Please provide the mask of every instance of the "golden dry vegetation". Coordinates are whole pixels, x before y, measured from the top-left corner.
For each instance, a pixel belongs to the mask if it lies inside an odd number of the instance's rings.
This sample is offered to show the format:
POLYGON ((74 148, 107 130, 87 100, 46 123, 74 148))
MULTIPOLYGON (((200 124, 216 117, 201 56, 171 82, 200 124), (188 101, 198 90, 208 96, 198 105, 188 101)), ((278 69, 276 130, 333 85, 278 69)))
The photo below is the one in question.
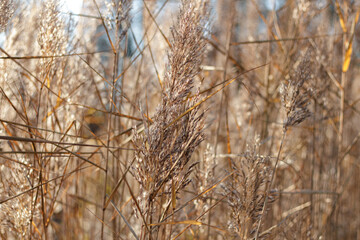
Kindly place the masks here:
POLYGON ((84 0, 80 14, 69 13, 58 0, 1 0, 0 5, 0 173, 0 239, 286 239, 360 239, 360 233, 360 115, 360 59, 359 2, 348 0, 121 0, 84 0))

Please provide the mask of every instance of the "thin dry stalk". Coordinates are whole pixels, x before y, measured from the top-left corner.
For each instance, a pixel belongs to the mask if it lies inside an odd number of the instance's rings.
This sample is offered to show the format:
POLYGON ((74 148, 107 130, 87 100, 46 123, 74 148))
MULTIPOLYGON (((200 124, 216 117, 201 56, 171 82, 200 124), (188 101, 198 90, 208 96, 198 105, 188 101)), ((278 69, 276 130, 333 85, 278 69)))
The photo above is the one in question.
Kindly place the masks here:
MULTIPOLYGON (((103 25, 107 34, 108 40, 112 47, 114 55, 113 63, 112 86, 114 87, 109 89, 109 101, 110 107, 108 116, 107 129, 107 147, 105 169, 104 193, 102 217, 101 238, 102 240, 104 237, 104 224, 105 214, 106 206, 105 208, 106 200, 108 179, 110 151, 109 147, 111 147, 112 130, 110 130, 114 128, 115 123, 113 119, 113 113, 117 107, 115 97, 118 77, 119 59, 121 47, 121 42, 126 35, 130 24, 130 18, 129 14, 131 7, 131 0, 123 0, 117 1, 113 0, 109 2, 107 7, 109 12, 107 15, 107 19, 111 19, 115 21, 107 21, 107 27, 102 16, 99 9, 99 14, 102 19, 103 25), (115 38, 115 45, 114 47, 111 37, 115 38), (112 35, 110 35, 110 29, 114 29, 112 35)), ((96 1, 93 2, 96 4, 96 1)))

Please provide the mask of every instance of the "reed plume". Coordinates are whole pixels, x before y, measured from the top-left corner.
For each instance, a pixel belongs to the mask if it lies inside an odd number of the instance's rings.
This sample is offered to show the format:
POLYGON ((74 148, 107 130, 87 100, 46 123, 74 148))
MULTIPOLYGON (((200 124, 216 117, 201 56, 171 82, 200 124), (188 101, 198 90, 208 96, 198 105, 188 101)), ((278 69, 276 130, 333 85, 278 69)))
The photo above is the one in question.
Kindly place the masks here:
POLYGON ((311 63, 308 54, 304 57, 303 57, 295 71, 291 75, 290 79, 289 79, 287 84, 283 83, 280 88, 281 98, 282 103, 285 110, 287 118, 284 122, 283 126, 286 132, 288 127, 298 125, 311 115, 307 107, 309 103, 310 97, 310 91, 303 85, 311 79, 311 63))
POLYGON ((189 170, 181 174, 190 159, 192 154, 203 139, 203 125, 202 123, 203 115, 200 111, 199 107, 195 107, 191 112, 177 120, 179 114, 192 107, 197 99, 196 96, 192 101, 188 98, 194 85, 194 81, 198 73, 205 46, 204 33, 207 22, 207 1, 203 1, 183 0, 177 22, 171 29, 172 37, 170 44, 171 47, 168 53, 168 60, 167 69, 164 77, 163 84, 162 98, 160 103, 153 118, 153 122, 149 127, 147 122, 143 122, 146 126, 144 135, 139 135, 135 134, 134 142, 137 148, 136 155, 136 159, 135 175, 140 185, 145 198, 146 206, 144 210, 148 210, 149 206, 160 193, 160 189, 165 187, 164 192, 170 193, 172 180, 177 192, 189 183, 188 178, 189 170))
POLYGON ((14 11, 14 1, 12 0, 4 0, 0 2, 0 32, 4 31, 10 19, 13 15, 14 11))
POLYGON ((259 141, 258 141, 242 155, 239 161, 233 161, 233 169, 234 173, 231 179, 224 187, 228 204, 231 210, 230 225, 230 229, 241 239, 248 239, 254 237, 257 225, 258 224, 262 214, 263 214, 262 209, 264 205, 266 196, 265 192, 266 188, 270 182, 271 176, 270 157, 261 155, 258 153, 259 149, 259 141))

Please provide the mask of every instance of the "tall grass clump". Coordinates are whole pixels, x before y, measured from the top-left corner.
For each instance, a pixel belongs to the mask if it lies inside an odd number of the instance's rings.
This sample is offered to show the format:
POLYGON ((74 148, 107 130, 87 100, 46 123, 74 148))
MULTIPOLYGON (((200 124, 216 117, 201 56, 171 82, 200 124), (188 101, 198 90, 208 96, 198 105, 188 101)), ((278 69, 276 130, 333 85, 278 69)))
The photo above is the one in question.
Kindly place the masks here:
POLYGON ((359 98, 360 87, 359 34, 360 5, 358 1, 321 1, 299 0, 266 1, 204 0, 82 0, 80 9, 67 8, 67 1, 47 0, 1 0, 0 5, 0 239, 173 239, 358 239, 360 226, 359 157, 360 153, 359 98))

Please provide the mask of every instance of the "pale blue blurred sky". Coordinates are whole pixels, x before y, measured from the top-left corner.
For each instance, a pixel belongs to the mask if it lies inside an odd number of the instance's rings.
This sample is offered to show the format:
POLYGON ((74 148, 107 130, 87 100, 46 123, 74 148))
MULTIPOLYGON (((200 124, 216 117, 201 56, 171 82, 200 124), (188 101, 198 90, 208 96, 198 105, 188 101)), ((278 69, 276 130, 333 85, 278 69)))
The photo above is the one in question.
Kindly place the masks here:
POLYGON ((65 9, 63 10, 67 11, 71 11, 72 13, 76 13, 76 14, 80 13, 83 1, 84 0, 65 0, 64 3, 64 7, 65 9))

